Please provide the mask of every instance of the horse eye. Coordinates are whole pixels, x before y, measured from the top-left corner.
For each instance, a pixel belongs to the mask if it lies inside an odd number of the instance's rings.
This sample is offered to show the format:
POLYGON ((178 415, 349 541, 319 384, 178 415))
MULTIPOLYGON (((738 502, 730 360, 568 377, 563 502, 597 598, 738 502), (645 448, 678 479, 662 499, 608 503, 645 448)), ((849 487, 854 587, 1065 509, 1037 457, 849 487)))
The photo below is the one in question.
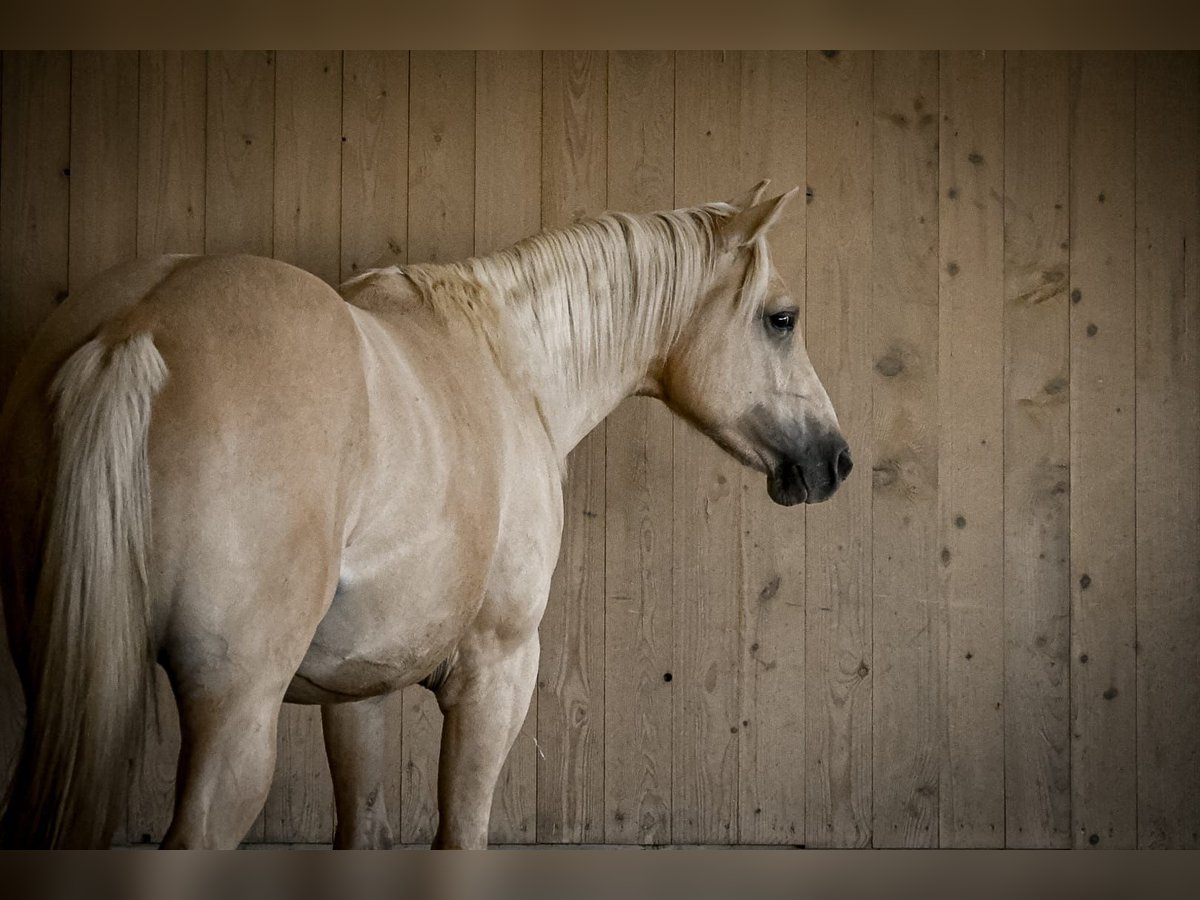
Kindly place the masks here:
POLYGON ((794 329, 795 323, 795 314, 789 310, 772 314, 767 317, 770 327, 775 330, 784 333, 790 332, 794 329))

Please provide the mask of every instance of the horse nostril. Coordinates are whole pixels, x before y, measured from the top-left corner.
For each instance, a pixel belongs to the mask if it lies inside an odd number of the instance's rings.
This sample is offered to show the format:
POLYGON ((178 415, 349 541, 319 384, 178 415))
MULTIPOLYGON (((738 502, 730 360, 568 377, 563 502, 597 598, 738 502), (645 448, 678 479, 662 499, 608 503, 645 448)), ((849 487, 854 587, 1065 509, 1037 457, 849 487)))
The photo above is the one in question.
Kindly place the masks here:
POLYGON ((850 451, 848 447, 843 447, 839 452, 836 458, 835 466, 838 482, 845 481, 849 475, 853 467, 850 451))

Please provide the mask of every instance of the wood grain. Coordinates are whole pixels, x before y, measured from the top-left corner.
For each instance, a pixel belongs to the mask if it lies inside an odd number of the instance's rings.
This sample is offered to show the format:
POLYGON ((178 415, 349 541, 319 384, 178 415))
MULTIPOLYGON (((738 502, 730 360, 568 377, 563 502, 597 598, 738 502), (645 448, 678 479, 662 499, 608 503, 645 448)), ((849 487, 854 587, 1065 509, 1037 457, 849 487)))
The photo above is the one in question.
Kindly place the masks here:
POLYGON ((346 51, 343 55, 342 113, 342 138, 341 264, 340 276, 344 281, 372 267, 407 261, 409 84, 409 57, 407 52, 383 51, 346 51))
MULTIPOLYGON (((606 426, 602 422, 568 457, 562 545, 546 613, 540 628, 542 652, 537 701, 539 755, 537 797, 537 837, 542 842, 582 842, 602 840, 604 832, 604 656, 605 446, 606 426)), ((607 207, 607 59, 604 53, 547 52, 543 56, 542 107, 542 225, 554 228, 607 207)))
MULTIPOLYGON (((760 476, 748 474, 703 437, 678 421, 675 426, 674 492, 675 702, 673 833, 675 842, 736 842, 742 829, 767 841, 799 842, 803 827, 803 782, 786 774, 803 753, 803 708, 795 704, 803 679, 803 521, 769 506, 760 476), (779 719, 760 720, 757 704, 782 695, 790 698, 779 719), (785 547, 771 546, 781 533, 789 536, 785 547)), ((804 58, 796 53, 686 53, 676 54, 676 203, 682 205, 739 197, 758 180, 773 174, 782 190, 803 182, 804 58)), ((804 256, 794 252, 801 231, 792 217, 772 236, 782 273, 803 300, 804 256)))
MULTIPOLYGON (((677 420, 674 435, 674 643, 673 840, 678 843, 729 843, 735 841, 738 824, 738 752, 741 574, 741 468, 690 427, 677 420)), ((676 204, 682 206, 741 196, 765 173, 745 173, 740 168, 740 87, 749 62, 742 53, 682 52, 676 54, 676 204)))
MULTIPOLYGON (((1200 66, 1196 53, 1154 53, 1137 57, 1136 136, 1136 391, 1137 693, 1138 845, 1143 848, 1200 846, 1200 650, 1200 367, 1200 170, 1195 163, 1200 156, 1200 66)), ((1120 688, 1112 684, 1101 697, 1106 703, 1120 701, 1120 688)))
MULTIPOLYGON (((70 94, 71 61, 68 52, 6 52, 0 65, 0 398, 5 395, 19 358, 40 325, 67 293, 68 257, 70 94)), ((6 783, 21 743, 24 724, 23 696, 0 617, 0 711, 0 778, 6 783)))
POLYGON ((872 389, 871 356, 862 350, 870 341, 872 300, 873 62, 870 52, 842 52, 832 55, 814 52, 808 55, 808 246, 806 340, 812 362, 831 397, 856 467, 833 501, 807 510, 807 595, 805 637, 807 664, 807 845, 816 847, 869 845, 872 742, 872 564, 871 549, 872 389))
POLYGON ((107 268, 132 259, 136 254, 137 198, 137 141, 129 136, 137 134, 138 110, 138 54, 85 51, 72 54, 69 275, 71 287, 76 289, 107 268))
MULTIPOLYGON (((807 317, 805 337, 852 442, 857 466, 843 493, 808 513, 771 507, 761 482, 647 400, 626 405, 571 458, 566 541, 546 623, 538 697, 497 790, 492 834, 495 841, 745 842, 856 845, 1183 847, 1200 844, 1200 687, 1200 283, 1195 246, 1200 237, 1200 55, 882 53, 446 53, 346 52, 280 54, 261 52, 5 53, 0 61, 0 389, 41 322, 71 286, 138 252, 249 252, 291 259, 332 282, 393 260, 462 258, 609 206, 640 209, 738 196, 760 177, 811 187, 811 203, 791 209, 772 237, 775 259, 807 317)), ((440 714, 425 690, 392 700, 387 793, 405 841, 430 840, 440 714)), ((316 731, 292 731, 286 711, 271 838, 328 840, 328 782, 316 731)), ((175 747, 171 704, 160 684, 165 741, 151 728, 146 767, 129 797, 126 839, 159 838, 169 816, 175 747)), ((0 765, 21 727, 12 683, 0 704, 0 765)))
MULTIPOLYGON (((805 782, 796 769, 805 757, 804 637, 805 607, 805 509, 778 507, 768 498, 764 475, 738 466, 741 522, 740 542, 738 714, 733 725, 738 736, 738 841, 769 844, 798 844, 804 841, 805 782)), ((774 179, 768 192, 772 197, 805 183, 806 139, 806 55, 798 50, 746 54, 737 103, 739 120, 736 166, 725 177, 737 196, 763 177, 774 179)), ((806 278, 804 239, 805 208, 797 196, 769 235, 773 263, 803 316, 806 278)))
POLYGON ((1000 847, 1004 840, 1004 467, 1004 208, 1004 58, 998 53, 943 53, 941 58, 940 273, 938 396, 941 433, 938 452, 939 540, 942 565, 941 595, 947 626, 945 674, 946 735, 940 781, 930 784, 932 821, 920 825, 929 832, 912 843, 937 843, 939 831, 946 830, 945 846, 1000 847))
POLYGON ((306 269, 335 286, 340 280, 342 85, 342 60, 340 51, 280 51, 276 63, 276 90, 273 245, 275 257, 306 269))
MULTIPOLYGON (((475 253, 485 254, 508 245, 541 229, 541 53, 536 51, 517 52, 479 52, 476 57, 475 253)), ((536 838, 537 720, 536 695, 503 769, 494 795, 490 828, 491 843, 530 843, 536 838)))
MULTIPOLYGON (((605 683, 604 780, 605 840, 610 843, 667 844, 671 838, 672 683, 664 679, 671 669, 672 595, 671 574, 673 485, 672 480, 673 421, 669 410, 655 399, 631 398, 608 418, 605 481, 606 534, 605 555, 605 683)), ((670 52, 613 52, 608 59, 608 204, 617 209, 642 211, 671 208, 674 198, 674 57, 670 52)))
POLYGON ((66 297, 68 268, 71 59, 66 52, 4 52, 0 104, 0 396, 4 396, 19 358, 46 316, 66 297))
MULTIPOLYGON (((139 56, 137 242, 137 255, 150 256, 165 253, 204 253, 205 202, 205 131, 207 62, 204 52, 143 51, 139 56)), ((128 810, 129 829, 128 838, 130 842, 160 842, 173 814, 177 762, 180 749, 179 725, 175 701, 164 671, 156 667, 154 675, 157 706, 148 711, 145 749, 141 771, 130 791, 128 810)))
MULTIPOLYGON (((280 51, 275 60, 274 172, 272 254, 335 285, 339 278, 341 87, 341 60, 339 52, 280 51)), ((276 775, 265 805, 265 840, 276 842, 300 840, 322 843, 331 842, 334 828, 333 796, 322 733, 319 707, 285 704, 279 717, 276 775)))
POLYGON ((1005 198, 1004 424, 1005 801, 1006 845, 1018 847, 1068 846, 1070 842, 1070 749, 1069 745, 1070 593, 1069 247, 1068 55, 1064 53, 1008 53, 1005 60, 1004 159, 1003 189, 1005 198))
POLYGON ((137 246, 139 256, 166 253, 200 253, 204 251, 205 213, 205 124, 207 89, 207 60, 204 52, 147 51, 140 53, 138 155, 138 209, 137 246))
MULTIPOLYGON (((474 248, 475 65, 473 54, 457 52, 413 52, 410 59, 409 182, 409 261, 448 261, 470 256, 474 248)), ((434 696, 423 687, 413 686, 403 690, 402 738, 403 774, 400 839, 407 843, 431 843, 437 824, 436 788, 442 717, 434 696)))
POLYGON ((473 54, 458 52, 413 52, 410 60, 409 105, 409 261, 414 262, 441 262, 461 259, 474 251, 475 63, 473 54))
POLYGON ((1079 53, 1071 61, 1070 259, 1071 591, 1071 790, 1072 844, 1077 847, 1136 848, 1137 841, 1135 614, 1136 610, 1135 505, 1126 501, 1135 473, 1134 175, 1135 65, 1132 55, 1079 53))
POLYGON ((206 171, 205 246, 206 253, 247 253, 271 256, 273 243, 274 139, 275 100, 274 53, 259 51, 210 51, 207 69, 206 171))
POLYGON ((871 351, 874 440, 872 544, 873 598, 872 724, 873 846, 923 846, 936 844, 941 770, 945 745, 944 666, 946 619, 938 581, 938 381, 939 363, 938 222, 938 55, 881 51, 874 58, 874 109, 871 351))

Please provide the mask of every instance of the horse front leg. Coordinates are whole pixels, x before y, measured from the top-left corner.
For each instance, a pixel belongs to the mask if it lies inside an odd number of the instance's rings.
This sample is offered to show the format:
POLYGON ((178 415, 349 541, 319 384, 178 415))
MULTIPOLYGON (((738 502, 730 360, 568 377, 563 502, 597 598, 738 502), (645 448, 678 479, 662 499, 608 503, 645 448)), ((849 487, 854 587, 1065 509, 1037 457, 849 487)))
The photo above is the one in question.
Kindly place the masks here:
POLYGON ((323 734, 334 790, 336 813, 335 849, 390 849, 393 844, 393 835, 384 798, 386 727, 385 697, 376 697, 355 702, 324 705, 322 709, 323 734))
POLYGON ((487 654, 462 653, 437 696, 444 715, 438 778, 439 822, 433 848, 486 848, 493 793, 503 765, 526 716, 536 680, 539 657, 539 643, 536 630, 522 643, 498 654, 492 640, 487 654))

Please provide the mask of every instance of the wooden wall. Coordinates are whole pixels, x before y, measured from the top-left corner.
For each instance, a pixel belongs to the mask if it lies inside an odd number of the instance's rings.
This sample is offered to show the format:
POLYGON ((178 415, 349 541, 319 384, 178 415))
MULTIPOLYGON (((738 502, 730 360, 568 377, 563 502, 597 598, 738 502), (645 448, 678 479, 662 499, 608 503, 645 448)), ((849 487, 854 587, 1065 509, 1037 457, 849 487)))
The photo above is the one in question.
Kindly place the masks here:
MULTIPOLYGON (((542 631, 543 656, 536 698, 497 791, 492 830, 496 842, 776 843, 833 846, 1200 846, 1200 58, 1192 54, 813 53, 4 53, 0 113, 0 387, 42 318, 75 284, 136 253, 249 251, 289 259, 334 283, 381 261, 459 258, 604 208, 652 209, 732 197, 764 175, 808 190, 773 236, 777 262, 804 307, 806 340, 855 451, 856 473, 832 503, 802 511, 771 506, 761 477, 745 472, 649 400, 626 403, 571 457, 565 545, 542 631)), ((277 777, 253 841, 328 841, 333 809, 315 709, 285 709, 277 777)), ((404 842, 431 839, 439 711, 419 687, 391 702, 389 800, 404 842)), ((128 838, 159 838, 169 817, 175 735, 169 704, 138 789, 129 797, 128 838)))

